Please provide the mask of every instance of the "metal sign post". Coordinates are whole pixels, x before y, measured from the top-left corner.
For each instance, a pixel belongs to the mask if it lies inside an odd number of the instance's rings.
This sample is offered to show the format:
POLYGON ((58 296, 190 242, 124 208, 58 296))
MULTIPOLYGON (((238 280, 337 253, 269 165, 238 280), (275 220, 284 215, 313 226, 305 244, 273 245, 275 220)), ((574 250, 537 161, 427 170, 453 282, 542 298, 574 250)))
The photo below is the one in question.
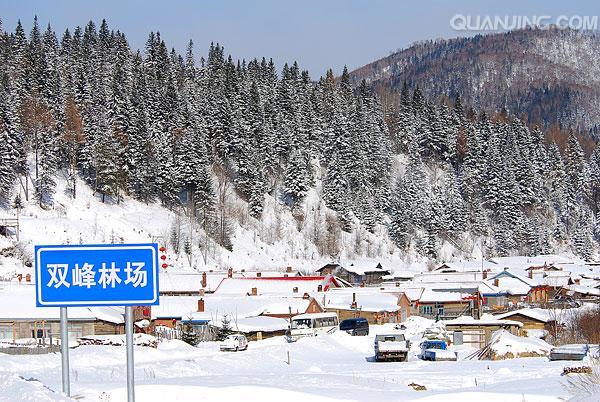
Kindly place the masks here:
POLYGON ((135 402, 134 381, 134 362, 133 327, 133 306, 125 306, 125 320, 126 342, 127 366, 127 390, 128 402, 135 402))
POLYGON ((35 246, 36 300, 36 307, 60 307, 62 370, 62 388, 65 395, 70 396, 68 344, 68 327, 67 306, 125 306, 125 312, 128 402, 134 402, 133 318, 133 306, 154 305, 159 304, 158 278, 158 245, 154 243, 146 244, 74 245, 61 245, 35 246))
POLYGON ((69 356, 68 333, 68 322, 67 307, 60 307, 60 327, 61 349, 62 375, 62 390, 65 395, 70 397, 70 381, 69 377, 70 373, 69 368, 69 356))

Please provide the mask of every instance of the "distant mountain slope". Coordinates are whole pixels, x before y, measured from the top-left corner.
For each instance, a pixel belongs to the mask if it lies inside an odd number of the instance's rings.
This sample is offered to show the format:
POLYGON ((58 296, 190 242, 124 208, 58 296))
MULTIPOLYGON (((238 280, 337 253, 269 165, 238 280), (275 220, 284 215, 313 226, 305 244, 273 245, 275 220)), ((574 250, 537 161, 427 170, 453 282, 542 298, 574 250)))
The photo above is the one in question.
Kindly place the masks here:
POLYGON ((418 86, 430 97, 460 95, 464 104, 472 105, 477 109, 495 110, 503 105, 512 113, 518 115, 526 114, 530 123, 542 122, 547 125, 558 122, 566 126, 578 125, 583 129, 594 128, 600 120, 600 35, 569 30, 550 30, 528 29, 505 33, 454 39, 422 42, 369 64, 350 73, 352 80, 356 83, 364 79, 380 92, 399 92, 405 80, 410 86, 418 86))

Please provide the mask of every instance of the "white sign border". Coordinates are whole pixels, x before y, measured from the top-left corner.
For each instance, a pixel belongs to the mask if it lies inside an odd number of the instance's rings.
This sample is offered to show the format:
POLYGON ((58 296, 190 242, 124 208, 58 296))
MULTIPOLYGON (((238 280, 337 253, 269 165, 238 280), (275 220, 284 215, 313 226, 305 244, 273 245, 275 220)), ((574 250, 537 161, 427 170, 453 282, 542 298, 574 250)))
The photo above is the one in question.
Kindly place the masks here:
POLYGON ((37 293, 36 297, 39 306, 44 307, 74 307, 78 306, 83 307, 136 305, 154 304, 159 301, 158 282, 158 275, 159 277, 157 258, 155 245, 110 245, 104 246, 96 245, 66 246, 62 247, 58 246, 41 246, 36 251, 36 271, 37 275, 36 282, 37 293), (114 301, 76 301, 50 302, 42 300, 41 275, 40 255, 42 251, 58 251, 87 250, 96 251, 100 250, 104 251, 117 249, 122 250, 145 250, 150 249, 152 252, 152 263, 154 276, 153 287, 153 298, 150 300, 136 300, 114 301))

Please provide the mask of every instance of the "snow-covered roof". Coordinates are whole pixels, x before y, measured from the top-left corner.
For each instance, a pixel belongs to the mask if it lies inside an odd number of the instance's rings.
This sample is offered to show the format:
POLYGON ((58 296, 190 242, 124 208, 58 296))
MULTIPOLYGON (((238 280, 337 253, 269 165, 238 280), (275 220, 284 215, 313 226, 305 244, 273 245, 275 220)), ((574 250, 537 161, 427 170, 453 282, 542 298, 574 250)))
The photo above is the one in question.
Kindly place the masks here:
POLYGON ((529 318, 546 323, 546 322, 551 321, 550 316, 548 310, 544 310, 539 308, 524 308, 500 314, 493 316, 499 319, 504 319, 512 317, 516 315, 522 315, 529 318))
POLYGON ((255 278, 225 278, 215 290, 215 294, 224 295, 244 295, 251 294, 254 287, 259 295, 296 295, 301 296, 305 293, 317 292, 320 285, 323 290, 327 290, 331 287, 339 287, 340 283, 332 276, 295 276, 293 277, 279 277, 269 278, 265 277, 255 278), (296 292, 293 291, 296 287, 296 292))
MULTIPOLYGON (((159 292, 198 292, 202 287, 201 282, 202 278, 202 274, 195 272, 194 273, 188 272, 183 272, 161 271, 159 275, 159 292)), ((216 283, 217 285, 224 276, 219 276, 216 283)), ((211 278, 215 278, 215 275, 210 275, 211 278)))
POLYGON ((328 292, 325 293, 325 308, 332 309, 350 309, 354 297, 356 298, 357 308, 363 311, 372 312, 378 312, 383 311, 390 312, 399 310, 398 301, 398 297, 389 293, 383 293, 379 291, 363 292, 356 292, 351 289, 341 289, 328 292))
POLYGON ((490 259, 490 261, 497 264, 502 268, 506 267, 510 268, 525 269, 532 266, 555 265, 555 266, 566 265, 570 265, 583 262, 580 260, 571 258, 564 256, 552 254, 546 254, 548 255, 528 256, 495 257, 490 259))
POLYGON ((322 313, 310 313, 297 315, 292 318, 294 319, 303 319, 320 318, 337 317, 337 314, 332 312, 326 312, 322 313))
POLYGON ((471 294, 467 293, 437 291, 430 289, 424 289, 418 300, 421 303, 444 302, 460 302, 471 296, 471 294))
POLYGON ((410 279, 414 278, 415 274, 414 272, 402 271, 397 271, 387 275, 383 275, 382 278, 384 281, 405 280, 410 280, 410 279))
MULTIPOLYGON (((160 296, 159 304, 151 307, 151 314, 153 319, 168 318, 180 318, 185 317, 190 314, 190 312, 196 311, 200 297, 196 296, 160 296)), ((203 297, 206 299, 207 296, 203 297)))
POLYGON ((543 278, 542 277, 542 282, 547 285, 553 287, 563 287, 568 285, 570 280, 570 276, 569 275, 565 276, 564 275, 562 276, 547 276, 543 278))
MULTIPOLYGON (((211 294, 203 297, 204 301, 204 312, 197 312, 197 296, 193 301, 188 304, 181 302, 182 311, 178 313, 175 310, 167 308, 166 313, 162 313, 162 300, 166 297, 161 297, 161 305, 153 307, 152 314, 158 317, 162 314, 170 313, 176 313, 171 317, 180 317, 184 320, 190 319, 197 320, 220 321, 224 315, 240 318, 253 317, 261 315, 288 315, 291 309, 292 315, 302 314, 306 311, 310 303, 311 299, 307 299, 294 297, 276 296, 255 296, 223 295, 211 294), (185 307, 190 309, 184 311, 185 307)), ((173 299, 182 298, 173 295, 173 299)), ((177 299, 173 303, 178 303, 177 299)))
POLYGON ((446 282, 450 283, 457 282, 464 282, 481 281, 483 280, 483 276, 481 272, 447 272, 433 271, 431 272, 421 273, 414 276, 413 282, 420 283, 437 283, 446 282))
POLYGON ((579 285, 573 284, 575 285, 569 285, 564 287, 569 291, 579 293, 584 295, 595 296, 600 296, 600 289, 593 287, 579 285))
POLYGON ((466 261, 462 261, 450 262, 445 262, 441 264, 441 265, 434 269, 434 272, 480 272, 484 270, 495 270, 498 268, 496 264, 492 262, 484 260, 483 263, 481 260, 477 261, 466 261))
POLYGON ((477 320, 470 316, 461 316, 451 320, 443 321, 447 325, 461 325, 484 326, 509 325, 522 327, 523 325, 521 322, 510 320, 499 319, 489 314, 484 314, 481 318, 477 320))
MULTIPOLYGON (((36 307, 35 287, 30 285, 18 284, 10 283, 12 284, 4 284, 0 290, 0 320, 45 320, 58 321, 60 318, 60 309, 57 307, 36 307)), ((73 320, 88 321, 94 321, 99 320, 119 324, 124 323, 124 309, 120 307, 70 307, 68 310, 68 317, 73 320)))

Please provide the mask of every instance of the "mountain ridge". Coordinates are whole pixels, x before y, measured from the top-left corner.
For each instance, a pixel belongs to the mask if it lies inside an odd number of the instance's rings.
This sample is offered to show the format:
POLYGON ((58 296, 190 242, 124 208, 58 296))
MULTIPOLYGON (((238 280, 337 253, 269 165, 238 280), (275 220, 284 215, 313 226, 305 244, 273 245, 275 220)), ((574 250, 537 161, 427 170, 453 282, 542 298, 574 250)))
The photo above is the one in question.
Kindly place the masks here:
POLYGON ((364 80, 381 95, 386 95, 399 93, 405 80, 412 88, 417 86, 430 98, 461 96, 463 104, 482 110, 494 111, 504 106, 514 115, 525 116, 528 123, 547 127, 553 125, 582 129, 596 134, 600 116, 600 61, 592 55, 600 52, 600 39, 597 34, 570 30, 552 29, 528 29, 468 37, 422 41, 352 71, 349 75, 355 85, 364 80))

